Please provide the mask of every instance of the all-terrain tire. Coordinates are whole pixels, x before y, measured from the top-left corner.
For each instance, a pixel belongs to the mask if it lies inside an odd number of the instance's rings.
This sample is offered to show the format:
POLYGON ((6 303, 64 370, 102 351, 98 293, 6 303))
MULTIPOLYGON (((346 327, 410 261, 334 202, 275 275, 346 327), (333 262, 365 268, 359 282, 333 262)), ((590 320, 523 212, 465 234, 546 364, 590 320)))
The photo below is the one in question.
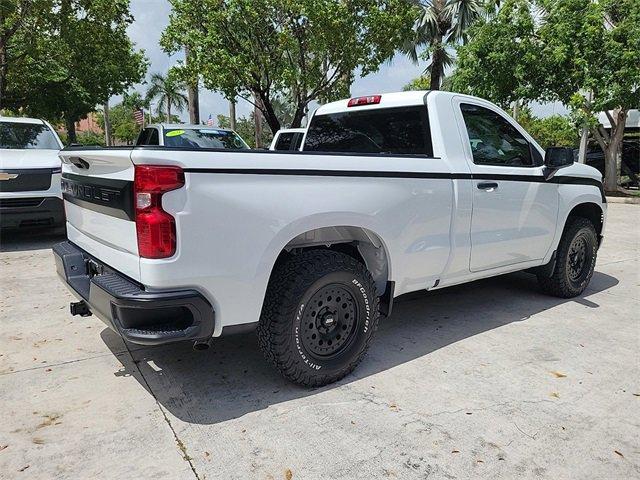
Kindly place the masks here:
POLYGON ((367 351, 377 328, 379 317, 379 302, 373 278, 364 265, 352 257, 336 251, 315 249, 292 255, 279 263, 272 275, 267 291, 257 332, 260 346, 266 358, 288 379, 303 386, 318 387, 340 380, 355 369, 367 351))
POLYGON ((586 218, 574 217, 569 219, 557 250, 555 267, 551 275, 538 274, 538 282, 543 292, 555 296, 563 298, 570 298, 580 295, 587 287, 593 275, 595 266, 598 246, 597 234, 593 223, 586 218), (578 269, 576 265, 576 260, 581 258, 583 260, 578 269))

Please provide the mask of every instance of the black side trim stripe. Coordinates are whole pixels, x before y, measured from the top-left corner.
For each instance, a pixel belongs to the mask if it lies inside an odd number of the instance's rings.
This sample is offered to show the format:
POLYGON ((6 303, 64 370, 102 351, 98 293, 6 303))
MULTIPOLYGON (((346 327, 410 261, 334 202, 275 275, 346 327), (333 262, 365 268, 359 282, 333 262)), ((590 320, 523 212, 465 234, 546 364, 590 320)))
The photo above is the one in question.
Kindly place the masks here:
POLYGON ((326 176, 349 177, 371 177, 394 178, 414 178, 437 179, 472 179, 471 174, 458 174, 426 172, 409 172, 387 171, 333 170, 297 169, 245 169, 223 168, 186 168, 183 172, 192 173, 240 174, 269 175, 306 176, 326 176))
POLYGON ((595 186, 599 188, 601 194, 602 202, 607 203, 602 182, 592 178, 557 175, 547 179, 540 175, 492 174, 450 173, 418 172, 339 170, 295 169, 261 169, 249 168, 245 169, 233 168, 187 168, 183 171, 190 173, 244 174, 265 175, 310 176, 355 177, 396 178, 441 179, 482 180, 514 181, 525 182, 584 185, 595 186))
POLYGON ((4 173, 15 174, 47 174, 60 173, 60 167, 56 168, 44 168, 22 169, 14 169, 0 168, 0 172, 4 173))
MULTIPOLYGON (((250 169, 228 168, 187 168, 183 170, 188 173, 237 174, 260 175, 315 176, 377 178, 405 178, 428 179, 461 180, 489 180, 584 185, 597 186, 601 192, 602 202, 606 204, 606 200, 602 183, 597 180, 583 177, 555 176, 546 180, 542 175, 475 174, 465 173, 374 171, 293 169, 250 169)), ((133 204, 133 182, 129 181, 100 178, 65 173, 62 177, 62 185, 63 197, 66 201, 94 211, 127 220, 135 219, 133 204)))

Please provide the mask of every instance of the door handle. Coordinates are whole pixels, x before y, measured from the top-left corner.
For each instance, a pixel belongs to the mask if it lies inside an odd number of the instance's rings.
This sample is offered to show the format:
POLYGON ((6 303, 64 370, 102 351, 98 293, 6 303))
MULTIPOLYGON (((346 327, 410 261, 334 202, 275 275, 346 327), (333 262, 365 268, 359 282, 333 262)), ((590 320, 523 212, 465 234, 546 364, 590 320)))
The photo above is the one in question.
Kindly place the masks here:
POLYGON ((489 191, 489 192, 494 190, 498 188, 498 183, 496 182, 481 182, 477 184, 477 188, 481 190, 489 191))

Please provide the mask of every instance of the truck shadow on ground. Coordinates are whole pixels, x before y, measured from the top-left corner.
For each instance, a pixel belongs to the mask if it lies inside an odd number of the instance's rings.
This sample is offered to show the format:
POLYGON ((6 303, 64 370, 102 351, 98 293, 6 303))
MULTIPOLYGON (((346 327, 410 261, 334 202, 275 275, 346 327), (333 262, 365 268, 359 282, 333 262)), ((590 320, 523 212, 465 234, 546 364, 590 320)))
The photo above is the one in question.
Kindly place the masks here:
POLYGON ((121 376, 132 376, 172 414, 186 423, 212 424, 240 417, 282 402, 311 395, 370 376, 426 355, 436 350, 464 339, 514 322, 529 321, 531 316, 569 301, 576 302, 591 308, 600 308, 588 296, 607 290, 619 283, 616 278, 596 271, 587 291, 578 298, 567 300, 546 296, 538 292, 535 277, 525 273, 516 273, 431 292, 412 293, 397 299, 392 316, 382 321, 370 351, 356 371, 338 383, 318 389, 306 389, 287 382, 263 359, 254 333, 218 338, 207 352, 195 352, 187 343, 150 348, 128 345, 130 354, 123 350, 121 340, 107 328, 101 333, 102 339, 123 364, 123 369, 115 374, 121 376))
POLYGON ((41 230, 4 230, 0 231, 0 252, 13 252, 37 250, 44 249, 51 249, 55 244, 66 240, 66 235, 64 227, 58 227, 60 228, 41 230))

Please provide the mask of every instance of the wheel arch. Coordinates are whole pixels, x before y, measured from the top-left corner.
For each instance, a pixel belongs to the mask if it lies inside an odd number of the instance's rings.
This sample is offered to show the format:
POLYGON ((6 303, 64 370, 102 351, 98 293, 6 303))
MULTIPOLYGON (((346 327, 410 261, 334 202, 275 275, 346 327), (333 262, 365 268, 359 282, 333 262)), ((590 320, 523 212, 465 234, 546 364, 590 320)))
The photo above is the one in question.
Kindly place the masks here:
POLYGON ((576 205, 572 208, 567 216, 563 229, 563 234, 571 218, 580 217, 588 219, 595 227, 599 243, 601 242, 604 223, 604 211, 599 204, 592 202, 584 202, 576 205))
POLYGON ((301 233, 288 241, 281 250, 273 267, 272 272, 278 262, 290 255, 294 255, 300 251, 310 249, 325 249, 339 251, 355 258, 363 263, 372 275, 379 295, 383 295, 387 288, 387 283, 391 277, 391 264, 388 250, 380 235, 365 227, 349 225, 338 225, 314 228, 301 233))

